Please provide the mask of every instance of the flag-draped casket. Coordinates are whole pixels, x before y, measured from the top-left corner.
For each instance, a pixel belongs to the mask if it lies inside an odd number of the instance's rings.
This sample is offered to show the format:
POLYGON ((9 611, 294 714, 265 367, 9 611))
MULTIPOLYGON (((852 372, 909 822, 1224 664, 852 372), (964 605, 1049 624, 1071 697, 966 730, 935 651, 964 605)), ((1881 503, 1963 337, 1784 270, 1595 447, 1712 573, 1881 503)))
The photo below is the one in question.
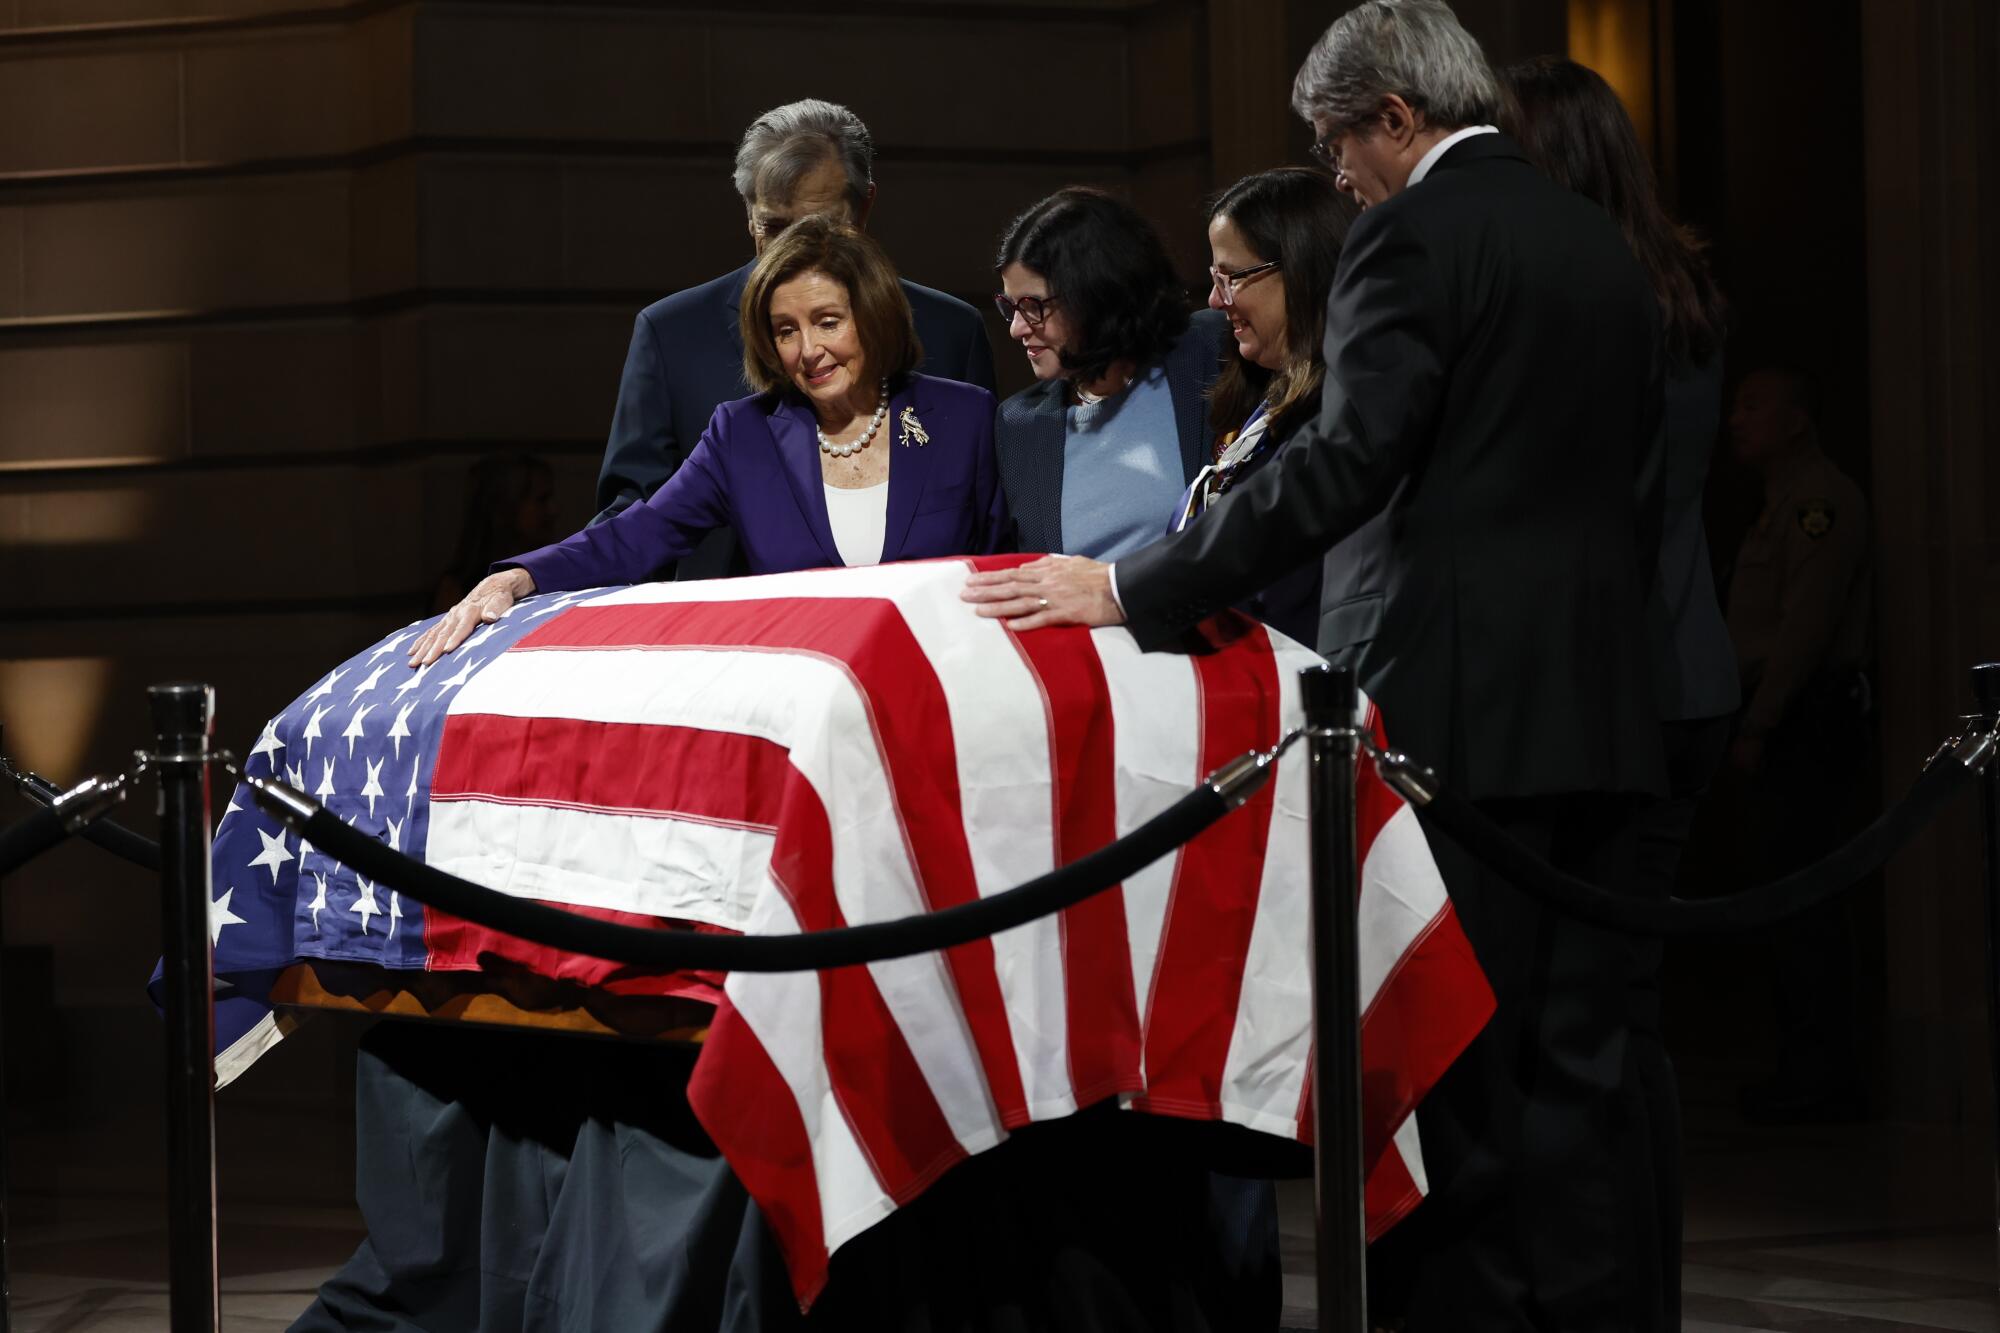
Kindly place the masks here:
MULTIPOLYGON (((404 662, 418 623, 332 670, 262 730, 245 767, 309 791, 339 816, 407 854, 505 893, 640 927, 784 933, 896 918, 999 892, 1104 845, 1160 812, 1217 766, 1299 724, 1298 671, 1318 659, 1248 621, 1228 643, 1197 654, 1142 653, 1123 629, 1012 632, 957 600, 966 572, 1021 560, 999 556, 533 597, 423 672, 404 662)), ((352 960, 397 969, 516 970, 624 994, 700 996, 719 1006, 690 1088, 691 1104, 777 1232, 802 1301, 818 1292, 833 1250, 1019 1126, 1115 1097, 1138 1112, 1213 1120, 1310 1140, 1306 752, 1298 747, 1256 798, 1171 856, 1068 911, 947 952, 820 973, 720 976, 653 972, 562 953, 437 912, 353 872, 279 827, 237 790, 216 834, 211 929, 217 957, 219 1078, 233 1079, 283 1032, 266 1002, 273 977, 298 960, 352 960)), ((1413 1106, 1491 1011, 1490 994, 1455 919, 1414 815, 1362 765, 1362 987, 1370 1225, 1379 1234, 1423 1196, 1413 1106)))

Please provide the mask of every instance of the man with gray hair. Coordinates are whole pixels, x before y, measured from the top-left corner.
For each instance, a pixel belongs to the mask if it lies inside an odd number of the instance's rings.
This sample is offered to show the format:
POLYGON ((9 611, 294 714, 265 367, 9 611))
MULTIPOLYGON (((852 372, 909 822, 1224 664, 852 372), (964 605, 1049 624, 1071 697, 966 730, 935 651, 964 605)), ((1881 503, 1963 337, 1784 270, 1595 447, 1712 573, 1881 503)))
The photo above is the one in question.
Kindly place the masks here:
MULTIPOLYGON (((697 442, 717 405, 751 393, 744 379, 738 310, 752 264, 657 301, 637 314, 597 489, 598 523, 651 496, 670 477, 697 442)), ((824 212, 865 228, 875 200, 872 138, 863 122, 844 105, 807 98, 766 111, 744 132, 735 157, 734 182, 746 209, 746 223, 756 254, 798 217, 824 212)), ((952 296, 905 280, 902 285, 912 307, 927 374, 994 388, 993 360, 983 320, 974 308, 952 296)), ((735 538, 727 527, 712 533, 675 571, 681 579, 716 577, 738 571, 735 538)))
MULTIPOLYGON (((1365 207, 1346 240, 1328 303, 1321 413, 1260 472, 1217 502, 1200 523, 1107 566, 1070 556, 972 576, 964 596, 1017 628, 1127 622, 1142 645, 1159 646, 1310 558, 1325 555, 1318 647, 1336 664, 1352 665, 1392 739, 1560 870, 1618 889, 1637 879, 1636 813, 1666 789, 1645 610, 1661 524, 1661 326, 1649 282, 1604 212, 1546 178, 1495 126, 1500 90, 1477 44, 1441 0, 1365 0, 1330 26, 1299 70, 1292 104, 1315 128, 1314 154, 1365 207)), ((1644 1177, 1642 1143, 1621 1124, 1631 951, 1626 940, 1551 914, 1433 830, 1431 844, 1498 1005, 1488 1027, 1418 1110, 1430 1198, 1374 1248, 1377 1274, 1403 1273, 1410 1330, 1541 1329, 1573 1333, 1650 1328, 1625 1181, 1644 1177)))

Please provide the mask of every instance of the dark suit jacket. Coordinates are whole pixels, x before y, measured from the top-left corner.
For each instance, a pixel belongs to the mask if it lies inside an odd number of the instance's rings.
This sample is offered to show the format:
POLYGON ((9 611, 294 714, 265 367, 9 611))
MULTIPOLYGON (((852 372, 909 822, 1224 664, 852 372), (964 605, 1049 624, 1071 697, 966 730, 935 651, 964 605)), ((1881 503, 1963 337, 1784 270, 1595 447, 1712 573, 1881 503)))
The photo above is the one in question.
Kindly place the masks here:
MULTIPOLYGON (((743 377, 739 306, 752 265, 747 264, 732 273, 659 300, 638 313, 626 361, 597 490, 598 523, 654 493, 687 457, 717 405, 751 392, 743 377)), ((904 281, 926 357, 919 368, 939 377, 972 383, 991 391, 994 386, 992 355, 981 316, 970 305, 944 293, 904 281)), ((682 562, 679 578, 717 577, 741 570, 732 535, 724 528, 682 562)))
POLYGON ((1705 483, 1720 427, 1723 384, 1723 357, 1718 350, 1704 366, 1669 366, 1664 387, 1664 515, 1659 557, 1659 578, 1650 612, 1659 669, 1658 681, 1660 716, 1664 721, 1689 721, 1731 714, 1741 702, 1736 653, 1717 597, 1703 517, 1705 483))
POLYGON ((1598 208, 1545 179, 1504 135, 1482 135, 1455 144, 1422 182, 1362 214, 1346 240, 1328 307, 1326 382, 1319 420, 1188 530, 1118 563, 1116 581, 1134 632, 1151 645, 1328 548, 1319 649, 1354 666, 1395 741, 1474 799, 1597 791, 1663 791, 1664 779, 1646 607, 1656 570, 1660 516, 1660 322, 1653 293, 1618 231, 1598 208))
MULTIPOLYGON (((1017 530, 1017 549, 1026 552, 1069 553, 1061 533, 1067 380, 1041 381, 1011 396, 1000 405, 996 435, 1002 483, 1017 530)), ((1191 315, 1189 326, 1167 355, 1164 366, 1173 403, 1186 484, 1212 456, 1214 432, 1209 423, 1205 394, 1219 374, 1229 334, 1227 320, 1218 311, 1204 310, 1191 315)), ((1172 516, 1163 514, 1160 523, 1164 531, 1172 516)))
MULTIPOLYGON (((1322 560, 1309 558, 1270 584, 1235 604, 1236 609, 1276 629, 1299 642, 1312 646, 1316 639, 1322 588, 1322 560)), ((1308 419, 1295 413, 1289 422, 1276 429, 1269 450, 1251 465, 1250 477, 1270 464, 1285 446, 1308 426, 1308 419)))
MULTIPOLYGON (((813 409, 793 394, 765 394, 721 404, 680 469, 646 501, 551 546, 500 563, 529 570, 538 591, 556 591, 639 582, 661 566, 682 559, 711 531, 726 526, 739 540, 751 574, 842 566, 828 520, 813 409)), ((1009 529, 993 457, 993 395, 985 388, 914 374, 892 390, 890 410, 877 446, 891 450, 883 562, 997 551, 1009 529), (901 420, 908 407, 929 436, 928 444, 905 443, 901 420)))

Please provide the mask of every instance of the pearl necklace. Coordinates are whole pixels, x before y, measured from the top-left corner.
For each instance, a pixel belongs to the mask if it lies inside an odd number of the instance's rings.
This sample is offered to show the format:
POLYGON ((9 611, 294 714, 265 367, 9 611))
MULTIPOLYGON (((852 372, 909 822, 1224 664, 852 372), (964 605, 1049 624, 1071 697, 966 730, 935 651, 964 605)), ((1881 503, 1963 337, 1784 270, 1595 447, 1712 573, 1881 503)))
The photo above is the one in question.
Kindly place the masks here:
POLYGON ((889 400, 886 390, 886 377, 878 382, 878 405, 868 424, 866 431, 858 440, 846 445, 836 445, 830 440, 822 428, 816 425, 816 435, 819 449, 830 457, 846 458, 861 451, 870 443, 882 424, 889 406, 889 400))

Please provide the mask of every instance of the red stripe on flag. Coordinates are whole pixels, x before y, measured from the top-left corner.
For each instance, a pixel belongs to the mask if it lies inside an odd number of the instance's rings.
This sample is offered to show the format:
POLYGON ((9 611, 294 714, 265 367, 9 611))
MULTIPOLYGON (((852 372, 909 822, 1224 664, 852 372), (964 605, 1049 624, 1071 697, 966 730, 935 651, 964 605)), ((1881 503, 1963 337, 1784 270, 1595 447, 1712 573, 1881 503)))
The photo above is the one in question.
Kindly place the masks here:
MULTIPOLYGON (((978 894, 959 796, 955 743, 944 693, 924 653, 891 601, 849 598, 788 598, 717 603, 662 603, 573 608, 528 636, 511 651, 570 648, 659 648, 763 649, 811 654, 842 666, 862 694, 885 772, 890 781, 913 871, 928 907, 935 909, 973 900, 978 894)), ((989 940, 981 940, 945 952, 1002 1124, 1012 1129, 1029 1121, 1020 1070, 989 940)))
MULTIPOLYGON (((867 966, 849 966, 820 971, 821 1033, 825 1064, 835 1097, 848 1124, 868 1158, 882 1190, 902 1205, 966 1155, 867 966)), ((772 857, 772 880, 785 895, 802 931, 835 929, 848 924, 838 905, 833 878, 833 843, 825 809, 812 785, 795 773, 786 793, 781 835, 772 857)), ((720 1120, 728 1137, 713 1133, 719 1145, 733 1144, 737 1131, 720 1120)))
MULTIPOLYGON (((1117 839, 1114 733, 1104 668, 1086 628, 1065 628, 1013 636, 1040 686, 1049 727, 1057 865, 1066 865, 1117 839)), ((1108 1095, 1142 1089, 1138 1010, 1129 967, 1116 966, 1131 950, 1121 885, 1060 913, 1067 1006, 1066 1026, 1071 1086, 1079 1108, 1108 1095)))
POLYGON ((791 770, 786 749, 764 738, 691 727, 486 714, 454 714, 446 718, 431 787, 431 800, 480 799, 622 813, 651 813, 744 827, 775 829, 783 786, 791 770))
MULTIPOLYGON (((1447 902, 1396 963, 1364 1017, 1362 1035, 1364 1165, 1388 1154, 1388 1138, 1486 1024, 1494 1009, 1492 992, 1451 905, 1447 902)), ((1309 1096, 1301 1113, 1300 1138, 1310 1143, 1311 1109, 1309 1096)))
POLYGON ((829 1259, 811 1142, 792 1090, 751 1027, 729 1004, 721 1006, 688 1083, 690 1106, 716 1143, 732 1143, 727 1159, 778 1238, 801 1310, 809 1306, 826 1284, 829 1259))
MULTIPOLYGON (((1156 976, 1172 980, 1152 987, 1144 1035, 1147 1093, 1133 1105, 1178 1116, 1219 1118, 1221 1085, 1256 911, 1274 797, 1272 784, 1265 784, 1245 805, 1184 846, 1168 906, 1156 976)), ((1193 656, 1202 718, 1201 772, 1206 773, 1248 750, 1275 744, 1280 726, 1277 668, 1267 635, 1259 626, 1228 650, 1193 656)))
MULTIPOLYGON (((679 996, 718 1003, 722 974, 709 971, 661 972, 567 952, 522 939, 427 907, 424 916, 428 971, 477 971, 493 969, 495 962, 509 963, 544 977, 598 987, 615 994, 638 996, 679 996)), ((541 905, 571 914, 639 929, 733 934, 737 933, 701 923, 613 909, 545 901, 541 905)))

